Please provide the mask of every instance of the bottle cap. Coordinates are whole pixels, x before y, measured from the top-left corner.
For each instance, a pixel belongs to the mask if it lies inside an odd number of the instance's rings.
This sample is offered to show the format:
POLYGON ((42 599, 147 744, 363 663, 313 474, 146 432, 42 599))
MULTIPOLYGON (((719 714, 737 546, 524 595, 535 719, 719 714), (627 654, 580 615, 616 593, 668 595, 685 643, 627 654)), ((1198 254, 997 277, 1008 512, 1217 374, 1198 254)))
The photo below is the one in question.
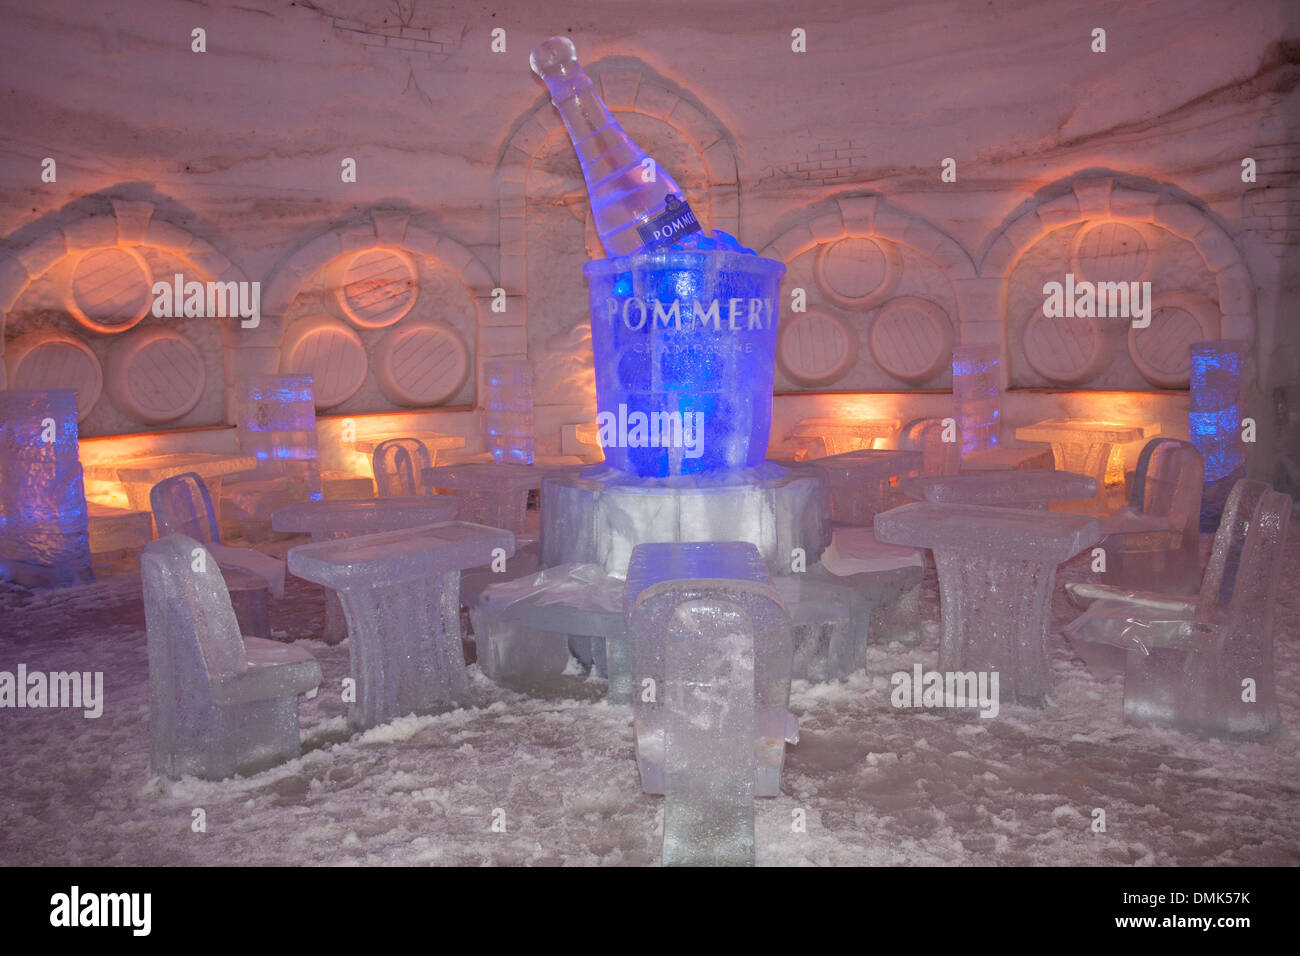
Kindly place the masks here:
POLYGON ((530 65, 533 71, 545 80, 557 77, 562 77, 581 72, 574 44, 565 36, 555 36, 545 41, 534 49, 530 55, 530 65))

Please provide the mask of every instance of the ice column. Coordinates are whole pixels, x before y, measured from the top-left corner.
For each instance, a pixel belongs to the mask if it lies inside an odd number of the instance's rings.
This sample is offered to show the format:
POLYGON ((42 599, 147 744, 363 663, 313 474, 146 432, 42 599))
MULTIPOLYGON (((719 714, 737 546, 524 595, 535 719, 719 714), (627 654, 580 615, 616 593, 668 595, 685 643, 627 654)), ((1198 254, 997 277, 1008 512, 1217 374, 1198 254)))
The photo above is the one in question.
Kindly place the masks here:
POLYGON ((995 346, 959 346, 953 349, 953 397, 961 437, 963 457, 974 452, 998 447, 1000 414, 999 366, 999 349, 995 346))
POLYGON ((1191 343, 1189 435, 1191 442, 1202 455, 1204 462, 1204 487, 1200 518, 1200 531, 1215 531, 1231 488, 1245 473, 1245 454, 1241 435, 1240 380, 1246 344, 1243 340, 1218 340, 1191 343))
POLYGON ((267 477, 287 476, 302 482, 308 497, 319 501, 322 497, 312 380, 310 375, 253 376, 248 380, 238 410, 238 442, 241 453, 257 455, 260 471, 267 477))
POLYGON ((78 420, 74 389, 0 391, 0 577, 32 587, 64 587, 93 580, 89 545, 88 512, 78 445, 78 420))
POLYGON ((497 463, 506 462, 529 465, 534 462, 534 418, 532 369, 526 360, 500 360, 485 362, 483 366, 485 379, 484 404, 481 420, 484 448, 491 453, 497 463))
POLYGON ((707 599, 683 602, 673 611, 665 632, 665 799, 662 859, 663 865, 753 865, 754 857, 755 628, 742 607, 732 602, 707 599))

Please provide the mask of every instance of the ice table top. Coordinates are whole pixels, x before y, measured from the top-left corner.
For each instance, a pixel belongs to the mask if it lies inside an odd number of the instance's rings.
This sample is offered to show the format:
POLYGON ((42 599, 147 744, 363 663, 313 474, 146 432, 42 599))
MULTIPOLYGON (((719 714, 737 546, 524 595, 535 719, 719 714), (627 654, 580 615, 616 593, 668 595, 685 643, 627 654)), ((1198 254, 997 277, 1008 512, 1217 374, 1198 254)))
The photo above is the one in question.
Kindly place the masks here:
POLYGON ((354 587, 374 587, 428 579, 432 576, 487 564, 492 560, 494 550, 501 547, 508 557, 514 554, 514 536, 508 531, 470 523, 454 521, 302 545, 289 551, 288 569, 298 577, 338 590, 354 587))
POLYGON ((883 542, 909 545, 976 557, 992 557, 1062 563, 1098 541, 1101 536, 1099 520, 1085 516, 974 505, 915 502, 876 515, 874 520, 875 536, 883 542))
POLYGON ((909 496, 936 503, 989 505, 1026 502, 1044 502, 1093 498, 1097 491, 1095 478, 1069 472, 1038 470, 1018 470, 1001 472, 982 472, 954 475, 918 475, 903 479, 902 488, 909 496))
POLYGON ((423 479, 426 487, 505 493, 540 489, 544 478, 569 474, 577 474, 589 465, 579 464, 554 467, 507 463, 470 462, 427 468, 423 470, 423 479))
POLYGON ((398 432, 393 432, 362 436, 358 436, 352 444, 353 450, 372 454, 377 446, 388 439, 412 438, 420 441, 430 451, 465 448, 466 439, 461 436, 432 432, 412 431, 398 432))
POLYGON ((250 471, 257 468, 257 458, 252 455, 226 455, 214 453, 176 453, 171 454, 98 462, 84 467, 84 477, 96 480, 141 482, 145 481, 156 482, 168 477, 193 471, 203 477, 213 477, 243 471, 250 471))
POLYGON ((317 533, 325 531, 347 534, 388 531, 453 520, 458 506, 452 496, 430 497, 408 497, 333 499, 297 502, 275 512, 272 519, 273 530, 284 532, 317 533))
POLYGON ((1066 419, 1049 419, 1015 429, 1015 435, 1018 440, 1060 443, 1128 443, 1160 434, 1160 423, 1129 424, 1090 420, 1066 419))
POLYGON ((831 418, 813 418, 801 420, 794 428, 793 435, 801 437, 820 437, 824 436, 839 437, 874 438, 889 438, 901 429, 901 421, 897 419, 853 419, 831 418))
POLYGON ((812 467, 823 470, 831 480, 849 480, 853 481, 884 480, 922 467, 922 451, 902 450, 864 449, 797 463, 800 470, 812 467))
POLYGON ((624 607, 629 610, 642 592, 662 582, 675 580, 720 579, 744 581, 770 586, 771 580, 766 567, 756 547, 748 542, 687 542, 683 543, 650 543, 637 545, 633 551, 627 572, 624 607))

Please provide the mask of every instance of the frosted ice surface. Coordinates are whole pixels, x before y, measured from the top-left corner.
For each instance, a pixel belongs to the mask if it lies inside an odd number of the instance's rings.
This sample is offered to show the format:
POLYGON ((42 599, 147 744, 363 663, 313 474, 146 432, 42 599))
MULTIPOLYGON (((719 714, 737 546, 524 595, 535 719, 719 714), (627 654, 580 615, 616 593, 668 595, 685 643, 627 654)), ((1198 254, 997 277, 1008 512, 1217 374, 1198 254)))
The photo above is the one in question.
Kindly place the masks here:
POLYGON ((712 594, 676 604, 664 623, 664 771, 664 813, 662 857, 663 865, 754 865, 754 743, 758 722, 756 718, 756 659, 762 639, 745 607, 712 594))
POLYGON ((751 623, 754 636, 755 699, 754 792, 758 797, 777 795, 787 735, 789 686, 793 654, 790 618, 771 583, 757 548, 744 542, 689 542, 673 544, 641 544, 633 551, 624 598, 634 694, 634 720, 638 764, 645 793, 663 793, 665 646, 672 615, 684 602, 729 603, 740 607, 751 623))
POLYGON ((919 605, 924 563, 924 549, 886 543, 876 539, 873 528, 862 526, 840 526, 835 529, 831 544, 822 555, 821 568, 861 594, 873 606, 868 631, 868 640, 877 643, 896 641, 913 645, 921 640, 919 605))
POLYGON ((216 560, 196 565, 193 553, 203 547, 197 540, 175 533, 148 544, 142 558, 142 579, 146 618, 150 690, 151 768, 156 772, 173 778, 188 774, 210 779, 257 772, 299 755, 298 694, 314 694, 322 678, 319 666, 307 651, 242 635, 216 560))
POLYGON ((1189 426, 1190 441, 1202 454, 1204 466, 1204 485, 1200 531, 1213 531, 1225 506, 1225 500, 1237 480, 1245 475, 1245 451, 1241 431, 1242 416, 1240 382, 1248 343, 1241 340, 1217 340, 1190 343, 1189 426))
POLYGON ((488 563, 498 547, 508 556, 514 553, 514 538, 508 531, 460 522, 449 522, 396 531, 316 542, 289 551, 289 567, 293 574, 337 590, 347 618, 352 674, 357 690, 357 702, 350 704, 349 721, 355 727, 370 727, 410 713, 427 713, 442 705, 463 702, 469 693, 460 633, 459 571, 488 563))
POLYGON ((1092 477, 1060 471, 1017 470, 1006 472, 980 472, 967 474, 910 476, 902 480, 903 490, 912 497, 931 502, 1046 509, 1048 502, 1093 498, 1096 493, 1096 481, 1092 477))
POLYGON ((1233 488, 1216 535, 1210 560, 1194 604, 1179 596, 1128 592, 1096 586, 1074 588, 1075 596, 1093 602, 1066 630, 1067 636, 1085 658, 1090 645, 1120 648, 1127 654, 1124 711, 1128 721, 1161 723, 1200 733, 1262 737, 1274 731, 1279 722, 1274 682, 1273 619, 1281 573, 1280 553, 1284 546, 1293 500, 1259 482, 1240 480, 1233 488))
POLYGON ((425 492, 422 475, 424 469, 431 467, 432 461, 428 449, 421 441, 411 438, 394 438, 378 443, 372 455, 372 469, 378 496, 382 498, 422 496, 425 492))
POLYGON ((89 521, 82 468, 79 458, 78 425, 75 389, 0 390, 0 577, 35 587, 62 587, 93 580, 89 547, 89 521))
POLYGON ((312 378, 309 374, 251 376, 245 383, 236 408, 238 445, 242 453, 256 455, 259 473, 266 477, 290 477, 299 482, 311 498, 320 499, 322 495, 312 378))

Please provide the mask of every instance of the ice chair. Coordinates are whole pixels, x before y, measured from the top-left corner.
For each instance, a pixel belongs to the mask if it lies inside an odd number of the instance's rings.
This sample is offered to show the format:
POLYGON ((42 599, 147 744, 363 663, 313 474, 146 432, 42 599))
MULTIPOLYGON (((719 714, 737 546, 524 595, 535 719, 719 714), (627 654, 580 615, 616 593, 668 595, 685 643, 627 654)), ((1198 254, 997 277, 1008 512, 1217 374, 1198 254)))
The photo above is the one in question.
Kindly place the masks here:
POLYGON ((424 443, 414 438, 397 438, 384 441, 375 447, 372 458, 373 471, 378 498, 424 496, 423 470, 432 467, 432 459, 424 443))
POLYGON ((150 767, 157 773, 173 778, 186 775, 219 780, 235 774, 255 773, 299 756, 298 694, 314 697, 322 678, 320 666, 309 653, 295 646, 242 635, 219 567, 198 540, 182 534, 170 534, 147 545, 141 560, 149 668, 151 743, 150 767))
POLYGON ((1130 506, 1101 520, 1107 569, 1100 575, 1103 583, 1129 589, 1185 594, 1195 593, 1200 578, 1199 539, 1199 519, 1204 468, 1201 453, 1190 443, 1170 438, 1156 438, 1146 444, 1140 455, 1130 493, 1130 506))
POLYGON ((944 441, 944 420, 939 418, 920 418, 910 422, 901 430, 898 447, 903 450, 922 451, 921 473, 926 475, 957 474, 961 463, 961 440, 955 422, 953 426, 954 441, 944 441))
POLYGON ((1091 603, 1086 612, 1066 628, 1066 637, 1095 672, 1107 667, 1107 654, 1125 654, 1125 720, 1136 723, 1161 723, 1210 734, 1261 737, 1276 729, 1279 721, 1274 685, 1272 621, 1292 500, 1259 481, 1239 480, 1230 493, 1198 596, 1186 596, 1130 591, 1090 583, 1067 584, 1073 600, 1091 603))
POLYGON ((267 621, 267 590, 278 599, 284 596, 285 561, 249 549, 228 547, 222 543, 211 499, 205 484, 197 474, 190 472, 168 478, 154 485, 150 493, 150 502, 159 536, 180 533, 195 539, 206 547, 227 579, 227 587, 243 631, 257 637, 270 637, 267 621))

